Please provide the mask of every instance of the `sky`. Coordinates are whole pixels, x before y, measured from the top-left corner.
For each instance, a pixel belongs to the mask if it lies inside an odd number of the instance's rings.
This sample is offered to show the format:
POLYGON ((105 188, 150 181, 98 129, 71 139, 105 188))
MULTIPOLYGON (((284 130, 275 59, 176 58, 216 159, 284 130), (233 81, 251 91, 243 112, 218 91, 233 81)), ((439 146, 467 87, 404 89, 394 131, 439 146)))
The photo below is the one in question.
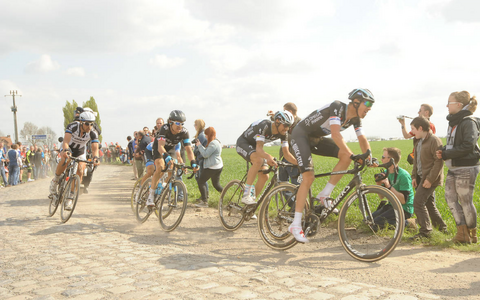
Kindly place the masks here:
MULTIPOLYGON (((0 22, 0 94, 7 95, 15 89, 21 97, 16 97, 18 132, 25 122, 32 122, 39 127, 48 126, 60 136, 64 134, 62 106, 73 100, 80 104, 94 97, 98 106, 102 128, 103 142, 117 142, 126 147, 126 137, 146 126, 153 128, 157 117, 168 118, 170 111, 178 109, 187 115, 186 128, 194 135, 194 120, 201 119, 216 129, 218 139, 224 144, 232 144, 252 122, 265 117, 268 110, 279 111, 287 101, 295 103, 301 118, 335 100, 347 102, 348 93, 355 88, 369 88, 375 96, 375 104, 362 123, 367 137, 402 137, 400 124, 395 117, 399 115, 416 116, 421 103, 428 103, 435 109, 431 121, 435 124, 438 136, 446 136, 447 99, 451 92, 465 90, 480 98, 480 16, 480 1, 458 0, 351 1, 343 0, 243 0, 109 1, 12 1, 0 0, 2 11, 0 22)), ((0 133, 15 135, 11 96, 0 100, 0 133)), ((343 130, 345 140, 355 140, 354 129, 343 130)))

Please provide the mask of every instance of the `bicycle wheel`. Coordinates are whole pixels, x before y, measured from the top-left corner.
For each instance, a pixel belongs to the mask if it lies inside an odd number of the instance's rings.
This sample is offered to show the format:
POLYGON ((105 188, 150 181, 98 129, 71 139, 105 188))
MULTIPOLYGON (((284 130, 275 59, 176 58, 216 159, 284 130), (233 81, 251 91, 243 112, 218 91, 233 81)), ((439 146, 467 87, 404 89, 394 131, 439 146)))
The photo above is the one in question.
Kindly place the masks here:
POLYGON ((73 175, 75 176, 70 177, 64 190, 62 194, 62 198, 61 200, 62 204, 61 209, 61 220, 63 224, 68 221, 73 213, 74 209, 75 209, 79 194, 80 186, 80 179, 78 175, 73 175), (69 206, 69 200, 73 201, 69 206))
POLYGON ((143 223, 147 220, 151 213, 152 213, 153 209, 146 206, 146 202, 149 195, 151 182, 151 178, 148 178, 140 188, 137 201, 135 205, 135 214, 136 218, 139 223, 143 223))
POLYGON ((401 239, 404 230, 405 220, 402 205, 396 196, 387 189, 379 186, 364 186, 361 192, 361 200, 356 193, 351 194, 345 201, 340 211, 338 223, 338 231, 340 240, 347 253, 357 260, 368 262, 373 262, 384 258, 392 252, 401 239), (371 221, 371 214, 378 206, 382 200, 387 200, 386 205, 392 205, 396 220, 393 225, 386 223, 386 226, 380 226, 371 221))
POLYGON ((233 231, 239 228, 244 222, 244 216, 242 211, 245 205, 241 201, 244 191, 245 187, 244 183, 239 180, 232 180, 225 186, 220 196, 218 208, 219 208, 219 214, 221 223, 224 228, 229 231, 233 231))
POLYGON ((159 221, 162 228, 166 231, 173 231, 180 223, 183 217, 187 207, 188 197, 186 188, 185 184, 181 181, 176 181, 172 183, 170 189, 168 185, 161 195, 161 197, 158 209, 159 217, 159 221))
POLYGON ((54 215, 61 201, 60 202, 60 197, 63 192, 65 183, 64 177, 62 176, 57 186, 57 191, 52 197, 49 204, 49 212, 48 216, 50 217, 54 215))
POLYGON ((262 203, 259 211, 258 226, 259 232, 262 239, 267 245, 273 249, 280 250, 285 250, 295 246, 297 242, 293 235, 288 230, 289 225, 293 222, 295 211, 295 197, 297 190, 297 186, 287 183, 282 183, 271 190, 265 197, 262 203))
POLYGON ((135 183, 132 190, 131 199, 131 208, 133 213, 135 213, 136 207, 136 198, 135 200, 138 190, 141 188, 142 184, 141 186, 142 177, 140 177, 135 183))

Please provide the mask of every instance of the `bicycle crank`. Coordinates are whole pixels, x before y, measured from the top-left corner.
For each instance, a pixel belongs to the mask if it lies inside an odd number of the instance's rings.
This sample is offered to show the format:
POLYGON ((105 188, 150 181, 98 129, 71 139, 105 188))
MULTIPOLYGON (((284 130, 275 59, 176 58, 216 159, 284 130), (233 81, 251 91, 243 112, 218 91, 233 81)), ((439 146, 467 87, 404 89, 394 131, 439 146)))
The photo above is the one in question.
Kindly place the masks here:
POLYGON ((316 215, 313 213, 309 213, 305 218, 305 236, 311 237, 315 236, 318 232, 320 227, 320 218, 316 215))

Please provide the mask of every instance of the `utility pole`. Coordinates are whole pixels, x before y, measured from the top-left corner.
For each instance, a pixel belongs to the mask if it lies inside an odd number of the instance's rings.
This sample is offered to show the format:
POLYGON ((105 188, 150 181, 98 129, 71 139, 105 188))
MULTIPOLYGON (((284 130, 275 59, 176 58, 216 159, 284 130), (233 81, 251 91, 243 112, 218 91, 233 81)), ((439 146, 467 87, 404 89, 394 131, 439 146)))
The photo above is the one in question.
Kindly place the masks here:
POLYGON ((15 138, 15 143, 18 143, 18 137, 17 120, 16 115, 17 109, 15 101, 15 96, 19 96, 21 97, 23 95, 18 95, 18 91, 14 90, 16 91, 10 91, 10 95, 5 95, 5 97, 10 96, 14 97, 13 98, 13 105, 11 108, 12 111, 14 115, 14 120, 15 138))

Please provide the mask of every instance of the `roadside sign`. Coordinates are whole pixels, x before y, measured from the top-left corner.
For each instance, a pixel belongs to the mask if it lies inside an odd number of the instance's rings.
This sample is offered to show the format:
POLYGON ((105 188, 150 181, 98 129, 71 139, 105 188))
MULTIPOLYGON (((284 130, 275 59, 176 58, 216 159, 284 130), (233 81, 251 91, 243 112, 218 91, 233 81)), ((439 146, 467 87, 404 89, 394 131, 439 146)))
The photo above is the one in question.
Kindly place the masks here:
POLYGON ((45 140, 47 139, 47 135, 32 135, 32 140, 39 140, 43 139, 45 140))

